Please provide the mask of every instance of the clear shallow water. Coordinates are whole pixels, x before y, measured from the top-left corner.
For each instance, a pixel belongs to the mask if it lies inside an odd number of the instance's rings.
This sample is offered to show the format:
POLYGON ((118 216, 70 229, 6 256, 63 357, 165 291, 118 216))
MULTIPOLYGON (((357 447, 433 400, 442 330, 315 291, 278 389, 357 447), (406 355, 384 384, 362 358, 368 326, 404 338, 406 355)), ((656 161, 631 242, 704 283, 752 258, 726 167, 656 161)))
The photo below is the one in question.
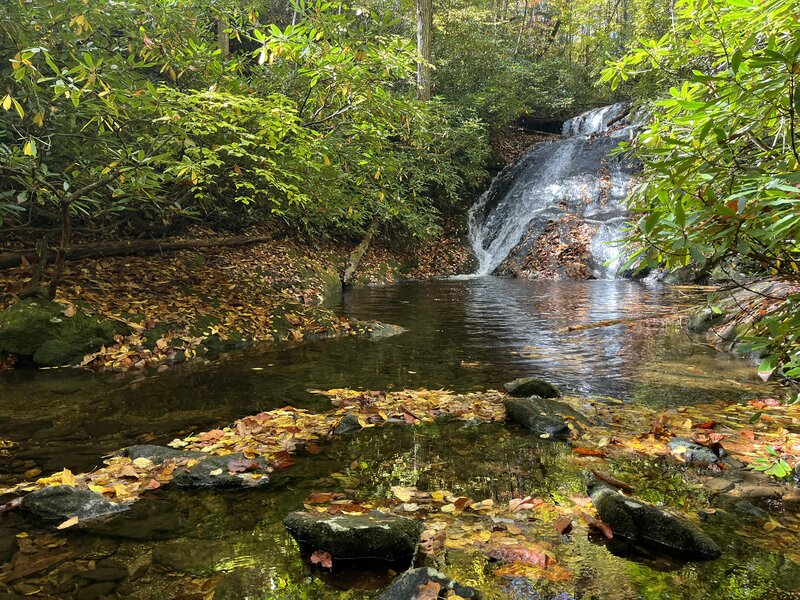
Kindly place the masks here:
MULTIPOLYGON (((122 377, 66 371, 0 373, 0 438, 19 442, 18 451, 0 461, 0 477, 12 482, 30 468, 86 470, 98 465, 100 455, 140 441, 159 443, 256 412, 289 404, 319 410, 328 409, 327 401, 309 393, 308 388, 352 387, 357 388, 445 387, 459 391, 493 388, 520 375, 540 375, 579 395, 611 395, 629 401, 667 407, 714 399, 745 399, 764 395, 770 390, 756 379, 753 366, 689 341, 680 330, 642 322, 560 333, 566 327, 613 319, 627 319, 678 311, 692 300, 681 290, 616 281, 544 282, 481 278, 351 290, 341 301, 340 311, 356 318, 381 320, 408 327, 408 333, 381 341, 349 339, 232 355, 216 363, 122 377)), ((191 597, 212 587, 225 572, 242 573, 243 585, 265 590, 253 598, 369 598, 386 580, 368 577, 349 582, 359 590, 342 591, 345 582, 310 579, 279 522, 288 511, 299 508, 310 491, 347 491, 362 498, 380 497, 392 485, 413 485, 502 500, 517 492, 548 497, 583 490, 583 468, 572 463, 567 446, 517 436, 501 425, 471 427, 455 424, 420 428, 371 430, 348 441, 330 443, 319 456, 298 456, 298 464, 278 474, 271 489, 240 494, 166 492, 138 505, 133 513, 104 533, 68 532, 37 548, 41 554, 70 552, 56 569, 18 581, 53 597, 71 597, 91 583, 80 575, 94 564, 144 565, 115 586, 117 596, 147 598, 191 597)), ((760 530, 764 518, 752 520, 733 513, 722 513, 707 528, 725 547, 724 559, 664 570, 612 555, 606 548, 577 538, 559 548, 559 560, 576 571, 576 582, 504 588, 481 559, 451 552, 442 568, 481 586, 493 598, 550 596, 562 590, 584 598, 781 598, 800 585, 798 567, 780 554, 750 543, 742 531, 760 530)), ((676 470, 666 465, 647 466, 649 480, 643 492, 674 506, 704 504, 708 499, 675 483, 676 470)), ((14 514, 0 516, 0 538, 25 529, 35 540, 44 536, 14 514)))

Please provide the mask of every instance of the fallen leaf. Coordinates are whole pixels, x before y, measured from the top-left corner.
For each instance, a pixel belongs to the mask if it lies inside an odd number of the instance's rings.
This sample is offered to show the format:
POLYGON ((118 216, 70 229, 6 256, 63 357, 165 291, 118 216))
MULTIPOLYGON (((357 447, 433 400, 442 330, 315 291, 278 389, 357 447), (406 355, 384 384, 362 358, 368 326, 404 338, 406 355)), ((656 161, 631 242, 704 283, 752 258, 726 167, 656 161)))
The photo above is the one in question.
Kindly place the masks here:
POLYGON ((570 518, 566 516, 562 516, 554 519, 553 525, 556 531, 560 534, 567 534, 571 532, 572 528, 572 522, 570 518))
POLYGON ((606 457, 607 455, 604 451, 590 448, 582 447, 577 447, 572 450, 572 452, 581 456, 606 457))
POLYGON ((312 564, 316 564, 328 569, 332 568, 332 557, 330 553, 322 551, 314 551, 310 557, 310 561, 312 564))
POLYGON ((79 521, 79 516, 74 516, 58 525, 55 529, 61 530, 69 528, 75 526, 79 521))

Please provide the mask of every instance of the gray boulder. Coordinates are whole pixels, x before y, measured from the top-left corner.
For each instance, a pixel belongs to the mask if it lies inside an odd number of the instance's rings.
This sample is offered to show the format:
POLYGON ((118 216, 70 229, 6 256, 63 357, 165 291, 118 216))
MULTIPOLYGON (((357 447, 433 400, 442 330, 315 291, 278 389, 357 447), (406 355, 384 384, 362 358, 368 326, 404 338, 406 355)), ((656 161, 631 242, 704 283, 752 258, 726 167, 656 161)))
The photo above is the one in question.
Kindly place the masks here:
POLYGON ((316 513, 297 512, 289 513, 282 523, 298 543, 303 555, 308 556, 315 551, 326 552, 331 555, 334 567, 339 566, 344 562, 366 566, 373 563, 380 563, 402 568, 409 566, 415 554, 420 535, 424 527, 421 522, 374 511, 366 515, 331 515, 316 513))
POLYGON ((128 505, 111 502, 99 494, 88 490, 82 490, 66 485, 59 485, 38 490, 24 496, 21 502, 21 510, 28 515, 42 521, 54 523, 60 523, 76 516, 82 521, 88 521, 114 515, 129 509, 128 505))
POLYGON ((679 553, 687 558, 716 559, 721 555, 721 550, 714 541, 695 525, 667 511, 625 496, 615 490, 603 485, 595 485, 590 490, 591 499, 602 521, 610 527, 614 534, 632 542, 655 544, 674 553, 679 553))
POLYGON ((0 312, 0 351, 32 360, 36 364, 48 366, 57 366, 77 363, 85 354, 93 352, 105 345, 112 343, 115 335, 129 333, 130 329, 122 323, 90 317, 78 309, 71 318, 65 315, 66 306, 57 303, 39 299, 23 299, 0 312))
POLYGON ((420 587, 437 583, 440 587, 437 597, 444 598, 451 591, 461 598, 473 600, 480 600, 484 597, 480 592, 471 587, 462 585, 443 574, 431 568, 419 568, 408 571, 399 577, 379 596, 377 600, 415 600, 420 593, 420 587))
POLYGON ((571 407, 561 402, 555 400, 539 398, 512 398, 505 400, 504 405, 508 419, 526 428, 536 435, 547 435, 551 437, 567 437, 570 433, 570 423, 580 431, 580 424, 587 424, 586 418, 571 407))
POLYGON ((545 380, 534 377, 519 378, 505 384, 504 387, 508 394, 514 397, 523 397, 538 396, 542 398, 556 398, 561 396, 559 389, 545 380))

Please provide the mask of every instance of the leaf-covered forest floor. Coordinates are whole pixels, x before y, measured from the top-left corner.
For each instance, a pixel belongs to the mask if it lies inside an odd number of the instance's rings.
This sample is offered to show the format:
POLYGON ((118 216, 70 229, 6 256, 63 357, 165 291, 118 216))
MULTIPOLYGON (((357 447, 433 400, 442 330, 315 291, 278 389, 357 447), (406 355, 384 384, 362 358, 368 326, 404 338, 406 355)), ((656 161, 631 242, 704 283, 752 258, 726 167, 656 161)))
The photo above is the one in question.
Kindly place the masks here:
MULTIPOLYGON (((341 291, 339 275, 352 248, 350 244, 325 242, 313 245, 288 237, 249 246, 206 248, 145 256, 104 257, 68 262, 55 300, 64 305, 65 319, 77 311, 121 322, 131 328, 131 335, 117 335, 114 343, 85 356, 80 366, 120 371, 155 366, 161 368, 202 355, 258 344, 356 334, 360 328, 322 305, 341 291)), ((464 272, 470 254, 456 232, 449 230, 438 239, 397 250, 398 245, 376 243, 362 259, 355 285, 384 284, 406 279, 421 279, 464 272)), ((30 282, 35 267, 27 262, 18 268, 0 271, 0 310, 12 304, 30 282)), ((187 237, 213 239, 214 232, 194 231, 187 237)), ((0 361, 0 370, 14 366, 12 360, 0 361)))
MULTIPOLYGON (((661 411, 608 398, 566 397, 561 399, 590 418, 590 425, 573 428, 569 438, 574 466, 636 497, 640 485, 646 489, 653 465, 668 463, 682 466, 680 486, 686 499, 679 512, 694 522, 711 519, 722 509, 710 508, 704 499, 724 494, 733 501, 751 499, 767 491, 774 502, 782 501, 787 510, 763 516, 762 527, 740 532, 750 544, 784 553, 791 561, 800 562, 795 542, 800 531, 797 507, 800 497, 794 486, 776 484, 754 469, 773 456, 766 445, 786 454, 800 455, 800 405, 786 406, 769 397, 746 404, 713 402, 661 411), (674 436, 684 437, 718 453, 721 446, 735 462, 703 464, 691 461, 685 446, 668 446, 674 436), (752 418, 754 408, 760 411, 756 420, 752 418)), ((453 549, 482 554, 496 563, 493 573, 496 577, 542 579, 555 582, 572 580, 572 571, 560 563, 566 534, 614 537, 611 531, 597 516, 587 494, 577 493, 548 498, 520 495, 505 499, 471 498, 448 491, 394 485, 388 493, 362 498, 357 492, 320 490, 309 495, 304 502, 305 510, 336 515, 361 515, 376 510, 422 520, 426 526, 420 541, 421 553, 434 557, 453 549)), ((268 472, 292 468, 294 453, 324 454, 327 442, 338 437, 332 432, 346 415, 358 422, 355 430, 388 426, 415 427, 443 419, 478 424, 504 421, 504 394, 494 391, 458 394, 443 390, 366 391, 335 389, 317 392, 329 397, 335 408, 318 414, 289 406, 245 417, 226 427, 195 434, 169 443, 173 448, 216 456, 237 455, 227 465, 229 473, 211 473, 221 476, 237 475, 246 485, 258 485, 258 479, 271 476, 264 472, 258 459, 269 463, 268 472)), ((100 469, 76 475, 67 470, 0 491, 4 495, 25 493, 48 486, 66 485, 87 489, 119 503, 144 502, 172 480, 176 469, 193 466, 194 458, 168 458, 162 461, 113 455, 100 469)), ((32 540, 33 546, 14 563, 6 565, 2 580, 37 567, 49 545, 32 540)), ((59 525, 61 529, 84 526, 75 517, 59 525)), ((323 567, 329 557, 317 556, 323 567)), ((197 586, 207 585, 204 580, 195 580, 197 586)), ((3 508, 14 509, 16 501, 3 508)))

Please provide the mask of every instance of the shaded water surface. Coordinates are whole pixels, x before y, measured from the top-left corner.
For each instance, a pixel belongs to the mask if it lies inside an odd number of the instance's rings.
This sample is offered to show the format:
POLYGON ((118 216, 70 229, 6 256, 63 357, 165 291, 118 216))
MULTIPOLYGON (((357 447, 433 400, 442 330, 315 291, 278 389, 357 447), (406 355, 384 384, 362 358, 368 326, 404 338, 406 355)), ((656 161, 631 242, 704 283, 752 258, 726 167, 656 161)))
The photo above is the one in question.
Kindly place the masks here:
MULTIPOLYGON (((696 292, 617 281, 543 282, 477 278, 354 290, 341 299, 340 311, 353 317, 380 320, 408 327, 408 333, 380 341, 348 339, 231 355, 217 362, 124 377, 68 371, 15 372, 0 374, 0 438, 18 443, 8 456, 0 456, 0 483, 17 481, 25 471, 86 470, 98 465, 103 454, 140 441, 159 443, 264 410, 288 405, 327 411, 327 400, 307 392, 311 388, 351 387, 368 389, 442 387, 460 391, 495 388, 519 375, 545 376, 573 394, 607 396, 664 408, 708 400, 744 401, 770 392, 754 375, 753 366, 691 341, 677 328, 635 318, 679 312, 697 298, 696 292), (565 331, 571 327, 615 319, 627 320, 615 326, 565 331)), ((10 583, 13 593, 92 598, 94 592, 132 598, 201 597, 224 577, 233 597, 345 599, 374 597, 387 578, 379 575, 325 581, 306 571, 279 522, 313 491, 341 491, 361 499, 385 498, 391 485, 450 490, 457 494, 502 501, 519 494, 554 499, 584 491, 586 477, 564 444, 528 438, 505 426, 452 423, 413 428, 374 429, 326 445, 319 455, 298 455, 296 465, 277 474, 269 489, 235 493, 165 491, 139 504, 113 527, 94 532, 43 533, 13 513, 0 516, 0 541, 23 531, 30 535, 17 544, 33 556, 64 556, 56 565, 10 583), (126 573, 101 583, 88 572, 99 567, 126 573)), ((557 561, 574 571, 574 579, 564 582, 510 582, 492 577, 492 567, 481 557, 450 551, 438 567, 482 589, 489 598, 789 598, 800 585, 800 568, 788 557, 755 540, 767 516, 720 509, 703 527, 724 547, 722 560, 682 565, 614 556, 607 547, 577 536, 565 541, 543 527, 542 538, 556 544, 557 561)), ((640 493, 648 499, 690 512, 710 502, 703 492, 683 486, 678 468, 660 463, 629 467, 641 471, 640 493)))

